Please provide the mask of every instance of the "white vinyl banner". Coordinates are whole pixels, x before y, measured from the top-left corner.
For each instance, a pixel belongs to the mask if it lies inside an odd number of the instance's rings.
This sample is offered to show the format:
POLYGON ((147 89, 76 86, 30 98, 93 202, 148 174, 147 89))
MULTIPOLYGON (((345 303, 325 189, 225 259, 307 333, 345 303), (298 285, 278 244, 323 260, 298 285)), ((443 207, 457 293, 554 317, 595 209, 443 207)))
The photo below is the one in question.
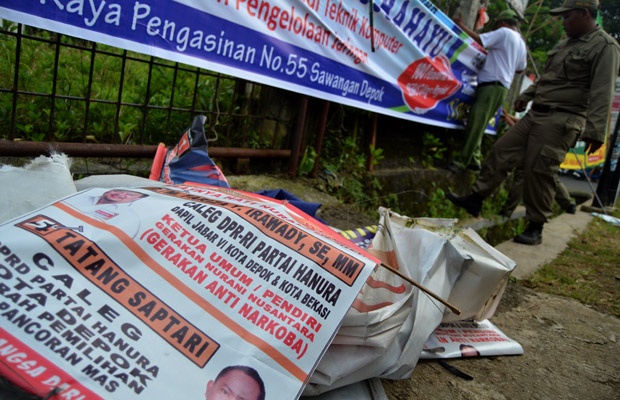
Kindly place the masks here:
POLYGON ((443 13, 427 0, 398 1, 336 0, 92 0, 3 0, 0 4, 0 18, 203 68, 387 115, 423 123, 453 128, 463 126, 464 110, 473 100, 477 73, 487 54, 443 13))
MULTIPOLYGON (((0 374, 27 390, 42 397, 57 389, 65 399, 206 399, 217 390, 216 377, 226 367, 243 371, 232 375, 253 381, 242 384, 243 390, 257 389, 245 399, 297 399, 377 261, 336 233, 315 223, 290 205, 242 191, 214 187, 169 186, 136 188, 88 189, 0 225, 0 374)), ((230 382, 227 392, 234 392, 236 387, 230 382)))

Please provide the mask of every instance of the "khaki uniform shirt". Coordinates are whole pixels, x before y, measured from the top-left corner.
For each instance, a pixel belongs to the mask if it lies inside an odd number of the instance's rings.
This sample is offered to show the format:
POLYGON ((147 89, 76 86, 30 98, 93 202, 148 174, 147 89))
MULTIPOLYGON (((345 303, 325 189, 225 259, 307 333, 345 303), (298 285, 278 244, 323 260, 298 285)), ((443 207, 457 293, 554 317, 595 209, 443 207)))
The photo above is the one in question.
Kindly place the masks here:
POLYGON ((587 138, 603 142, 605 137, 615 85, 615 81, 619 71, 620 47, 613 38, 597 26, 595 30, 578 38, 568 38, 558 43, 554 49, 549 52, 544 71, 539 80, 522 94, 518 99, 525 101, 533 100, 534 104, 539 104, 553 108, 559 108, 587 117, 585 131, 581 138, 587 138))

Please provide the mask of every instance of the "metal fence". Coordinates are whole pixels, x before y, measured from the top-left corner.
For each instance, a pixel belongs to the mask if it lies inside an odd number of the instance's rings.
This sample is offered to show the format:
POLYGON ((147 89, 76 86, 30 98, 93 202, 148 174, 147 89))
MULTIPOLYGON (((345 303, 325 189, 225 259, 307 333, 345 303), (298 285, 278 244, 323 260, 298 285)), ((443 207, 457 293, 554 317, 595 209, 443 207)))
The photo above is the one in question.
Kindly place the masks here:
POLYGON ((174 144, 196 114, 207 115, 205 130, 210 141, 210 154, 215 157, 254 157, 289 159, 289 172, 295 169, 304 130, 308 99, 300 95, 202 69, 22 25, 3 21, 0 30, 0 134, 0 156, 27 156, 37 154, 51 146, 74 156, 118 156, 151 157, 158 143, 174 144))

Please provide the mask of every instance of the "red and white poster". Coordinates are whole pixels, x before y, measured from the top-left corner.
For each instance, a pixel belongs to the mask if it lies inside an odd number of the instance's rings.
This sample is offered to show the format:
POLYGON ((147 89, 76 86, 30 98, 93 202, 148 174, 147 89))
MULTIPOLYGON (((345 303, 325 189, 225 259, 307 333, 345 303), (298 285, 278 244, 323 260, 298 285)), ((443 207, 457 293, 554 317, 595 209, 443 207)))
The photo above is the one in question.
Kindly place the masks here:
POLYGON ((481 321, 465 321, 440 324, 426 341, 420 359, 454 358, 488 356, 520 355, 524 353, 522 346, 517 342, 507 336, 488 320, 481 321))
MULTIPOLYGON (((63 399, 209 399, 218 388, 216 378, 223 370, 254 379, 243 386, 245 390, 257 388, 247 399, 297 399, 356 296, 378 261, 369 254, 285 203, 236 190, 215 187, 167 186, 135 189, 89 189, 0 225, 0 374, 30 392, 43 397, 55 389, 63 399)), ((234 382, 224 390, 237 390, 234 382)))

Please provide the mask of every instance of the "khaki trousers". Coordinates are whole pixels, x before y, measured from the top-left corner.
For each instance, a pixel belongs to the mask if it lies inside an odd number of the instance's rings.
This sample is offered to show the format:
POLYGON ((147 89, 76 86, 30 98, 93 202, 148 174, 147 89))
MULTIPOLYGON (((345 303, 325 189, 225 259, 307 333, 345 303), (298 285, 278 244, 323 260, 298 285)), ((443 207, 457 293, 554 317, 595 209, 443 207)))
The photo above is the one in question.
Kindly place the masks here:
POLYGON ((556 189, 556 176, 560 165, 569 149, 573 146, 585 128, 585 118, 577 115, 560 112, 541 113, 531 110, 521 120, 507 131, 494 145, 484 162, 479 176, 472 189, 485 198, 493 194, 514 168, 521 166, 524 175, 523 192, 523 201, 526 208, 526 220, 537 223, 545 223, 552 214, 552 205, 556 189))
MULTIPOLYGON (((518 168, 513 171, 513 177, 508 196, 502 208, 504 215, 512 213, 521 202, 522 201, 523 181, 523 171, 518 168)), ((563 210, 565 210, 569 208, 573 201, 568 190, 556 174, 555 185, 556 183, 556 191, 554 199, 563 210)))

